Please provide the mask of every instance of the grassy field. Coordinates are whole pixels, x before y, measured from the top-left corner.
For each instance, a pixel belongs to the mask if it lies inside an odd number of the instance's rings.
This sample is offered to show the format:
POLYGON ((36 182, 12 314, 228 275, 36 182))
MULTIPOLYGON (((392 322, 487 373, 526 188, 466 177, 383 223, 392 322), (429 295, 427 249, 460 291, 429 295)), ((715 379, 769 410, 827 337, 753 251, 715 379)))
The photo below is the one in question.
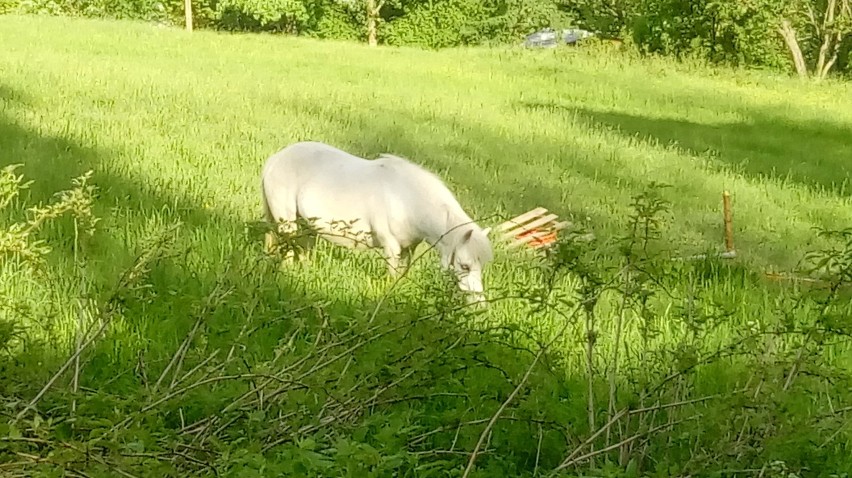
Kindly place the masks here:
POLYGON ((4 377, 0 390, 10 415, 0 469, 46 474, 60 466, 97 476, 183 476, 187 473, 238 476, 460 476, 487 422, 536 360, 537 366, 491 430, 471 476, 545 476, 576 450, 574 458, 622 441, 620 446, 564 467, 563 472, 609 476, 784 476, 851 472, 850 430, 843 420, 851 402, 848 298, 841 291, 827 296, 765 281, 763 271, 793 271, 807 251, 837 246, 814 230, 852 226, 852 87, 841 83, 809 84, 760 72, 720 70, 585 50, 460 49, 436 52, 277 37, 185 32, 134 23, 0 16, 0 166, 22 163, 18 172, 33 183, 2 212, 7 224, 26 219, 25 208, 48 201, 84 171, 93 170, 95 233, 83 239, 66 216, 46 224, 37 234, 52 250, 34 265, 8 254, 3 271, 4 377), (497 246, 497 257, 484 276, 492 307, 474 316, 455 307, 436 271, 437 256, 427 254, 400 285, 386 278, 379 257, 321 247, 310 263, 281 268, 261 255, 259 175, 264 158, 293 141, 320 140, 369 158, 390 151, 436 170, 483 228, 540 205, 594 233, 598 240, 580 254, 597 276, 621 280, 617 239, 629 231, 632 200, 652 181, 668 184, 659 194, 672 204, 652 249, 655 258, 723 250, 721 193, 730 190, 734 205, 736 262, 675 265, 663 259, 623 280, 644 290, 602 292, 593 314, 572 315, 581 285, 594 283, 575 269, 548 283, 553 265, 497 246), (29 411, 23 410, 79 345, 79 323, 105 323, 106 334, 97 338, 29 411), (152 254, 141 283, 116 283, 142 251, 152 254), (626 415, 586 444, 588 438, 625 406, 654 411, 626 415), (111 451, 85 463, 75 454, 92 442, 111 451), (167 235, 166 247, 149 245, 158 231, 167 235), (545 307, 534 299, 542 287, 551 295, 545 307), (540 344, 557 339, 539 361, 540 344))

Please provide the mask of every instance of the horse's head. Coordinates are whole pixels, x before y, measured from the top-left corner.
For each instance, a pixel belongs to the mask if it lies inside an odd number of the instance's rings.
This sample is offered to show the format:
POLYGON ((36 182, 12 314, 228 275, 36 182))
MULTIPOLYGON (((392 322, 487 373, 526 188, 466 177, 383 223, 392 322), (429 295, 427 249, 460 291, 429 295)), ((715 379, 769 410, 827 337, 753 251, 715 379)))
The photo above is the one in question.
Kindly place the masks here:
POLYGON ((492 250, 488 235, 490 228, 482 229, 474 225, 470 227, 465 227, 453 234, 450 243, 450 247, 446 249, 442 255, 442 264, 444 268, 451 269, 458 279, 458 286, 463 292, 468 293, 471 300, 476 301, 484 301, 482 274, 485 265, 493 259, 492 250))

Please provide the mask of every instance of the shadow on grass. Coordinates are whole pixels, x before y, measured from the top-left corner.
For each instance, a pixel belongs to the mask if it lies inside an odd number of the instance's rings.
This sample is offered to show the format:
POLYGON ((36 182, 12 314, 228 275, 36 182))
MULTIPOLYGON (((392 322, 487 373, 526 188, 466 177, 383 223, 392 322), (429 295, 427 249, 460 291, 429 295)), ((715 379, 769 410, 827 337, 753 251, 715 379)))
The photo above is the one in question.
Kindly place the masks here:
MULTIPOLYGON (((337 358, 319 354, 316 373, 302 378, 306 390, 297 390, 279 406, 289 419, 259 425, 241 409, 221 432, 222 444, 209 446, 224 454, 241 443, 269 444, 283 437, 297 438, 296 430, 316 428, 324 436, 323 414, 329 404, 363 404, 380 396, 386 403, 372 405, 369 411, 355 407, 352 417, 339 424, 343 430, 361 429, 361 440, 379 448, 389 443, 374 439, 385 427, 380 424, 394 412, 400 430, 391 434, 402 451, 412 430, 435 429, 458 422, 472 412, 469 403, 477 403, 476 416, 488 416, 510 391, 533 355, 513 345, 501 345, 480 332, 461 338, 464 327, 453 314, 441 313, 440 289, 423 298, 410 291, 381 303, 359 297, 325 295, 260 255, 261 236, 244 233, 245 224, 176 195, 144 185, 143 181, 104 170, 116 152, 82 146, 73 140, 29 129, 16 120, 16 113, 30 109, 24 94, 0 87, 0 166, 22 163, 21 175, 35 181, 19 202, 28 205, 50 201, 54 193, 71 188, 71 179, 92 168, 92 183, 98 187, 94 214, 103 220, 83 251, 85 270, 74 266, 73 224, 62 220, 38 234, 52 247, 43 271, 44 297, 18 297, 40 306, 30 311, 31 316, 13 319, 47 322, 44 333, 19 354, 0 356, 0 395, 27 403, 69 357, 78 297, 87 295, 102 300, 141 250, 138 241, 157 227, 180 221, 172 256, 152 262, 142 287, 124 291, 115 302, 119 312, 104 335, 83 352, 78 394, 70 393, 71 371, 67 371, 35 407, 56 425, 54 432, 64 440, 84 440, 91 427, 111 426, 139 412, 141 406, 157 398, 154 384, 196 325, 201 328, 188 343, 176 375, 212 373, 203 366, 210 354, 242 354, 242 362, 230 363, 234 373, 251 374, 283 354, 296 363, 318 344, 336 343, 337 358), (379 325, 388 335, 350 348, 353 331, 367 334, 379 325), (409 322, 432 312, 437 315, 407 328, 409 322), (65 421, 73 400, 76 425, 65 421), (62 332, 61 345, 49 333, 62 332), (78 286, 84 280, 90 284, 84 292, 78 286), (70 430, 79 426, 80 437, 70 430)), ((185 425, 212 417, 250 390, 254 382, 244 380, 219 382, 180 394, 154 411, 156 424, 143 422, 115 440, 138 440, 155 449, 176 435, 185 425)), ((558 433, 546 437, 551 446, 541 454, 542 463, 556 466, 565 437, 558 433)), ((285 471, 293 460, 275 458, 290 445, 285 441, 271 450, 269 467, 285 471)), ((516 457, 528 467, 539 458, 533 449, 517 451, 516 457)), ((459 443, 469 449, 480 433, 475 427, 465 431, 459 443)), ((443 444, 453 439, 453 428, 428 437, 443 444)), ((519 450, 523 443, 510 437, 507 442, 519 450)), ((510 422, 495 427, 495 432, 516 426, 510 422)), ((535 428, 531 421, 528 431, 511 436, 523 438, 535 428)), ((215 465, 225 470, 232 465, 228 460, 215 465)), ((0 456, 15 456, 3 445, 0 456)), ((275 403, 272 396, 263 398, 261 403, 275 403)), ((169 388, 170 374, 160 392, 169 388)))
MULTIPOLYGON (((179 256, 152 264, 145 293, 123 301, 123 318, 113 337, 99 342, 87 362, 88 381, 93 386, 104 381, 117 384, 121 377, 128 380, 125 386, 139 385, 139 378, 128 373, 146 352, 145 361, 154 369, 161 368, 192 327, 199 308, 224 274, 252 271, 255 290, 238 286, 240 297, 247 302, 254 301, 276 328, 265 335, 255 349, 270 354, 281 338, 292 334, 293 323, 277 320, 288 311, 325 303, 325 313, 348 317, 354 308, 373 310, 375 303, 360 297, 326 296, 278 267, 276 260, 262 255, 263 230, 203 206, 185 197, 146 185, 143 181, 104 170, 115 151, 87 147, 67 138, 42 134, 16 122, 12 113, 30 110, 25 93, 0 85, 0 166, 23 164, 17 172, 33 182, 17 202, 28 206, 50 202, 55 193, 72 188, 71 180, 89 170, 95 171, 90 183, 98 187, 94 215, 101 219, 94 236, 85 242, 81 252, 86 262, 84 271, 74 265, 74 223, 64 219, 49 224, 37 235, 51 246, 44 270, 53 292, 61 290, 66 294, 52 298, 70 303, 50 304, 37 297, 27 298, 33 303, 45 304, 32 313, 41 316, 33 330, 47 336, 61 332, 67 342, 74 327, 68 312, 81 292, 78 282, 86 280, 90 291, 99 291, 102 298, 141 251, 138 241, 151 232, 179 222, 172 251, 179 256)), ((42 357, 29 352, 16 357, 21 368, 40 374, 56 370, 38 364, 54 364, 67 358, 67 348, 47 346, 42 357)), ((223 309, 209 323, 217 331, 207 338, 223 347, 240 330, 232 322, 241 312, 223 309)), ((383 306, 389 314, 413 317, 419 316, 418 305, 391 300, 383 306)), ((23 219, 23 209, 12 207, 13 220, 23 219)), ((44 380, 31 380, 32 388, 44 380)), ((231 285, 241 281, 231 276, 231 285)))
MULTIPOLYGON (((50 202, 56 192, 71 189, 71 180, 89 170, 93 170, 92 184, 98 187, 93 214, 102 220, 92 238, 86 242, 83 252, 87 269, 83 274, 73 263, 75 245, 73 223, 65 218, 46 225, 37 237, 51 246, 45 269, 46 276, 69 295, 53 299, 73 301, 80 289, 73 284, 85 279, 93 290, 104 290, 114 285, 122 271, 131 266, 140 246, 132 242, 151 230, 155 224, 165 225, 178 220, 184 225, 179 234, 187 236, 186 230, 202 228, 228 220, 181 198, 165 194, 130 178, 109 173, 101 166, 115 152, 81 146, 71 139, 43 134, 18 124, 10 114, 14 111, 26 111, 30 109, 26 95, 7 87, 0 87, 0 101, 3 106, 0 115, 0 166, 23 164, 17 172, 33 182, 18 201, 28 207, 50 202)), ((128 326, 133 336, 146 321, 158 329, 162 350, 173 349, 191 325, 188 308, 206 293, 215 281, 214 271, 166 268, 158 264, 151 270, 151 279, 159 293, 169 292, 166 303, 138 311, 127 311, 133 318, 128 326)), ((51 303, 40 309, 47 324, 35 326, 50 332, 68 325, 56 323, 68 318, 51 309, 51 303)), ((26 353, 27 364, 50 363, 63 359, 67 352, 63 349, 57 357, 35 357, 26 353)), ((16 220, 22 219, 23 210, 12 211, 16 220)), ((231 231, 242 230, 239 224, 231 224, 231 231)), ((126 354, 119 349, 115 349, 116 359, 126 354)), ((138 336, 133 339, 144 344, 147 338, 138 336)), ((60 308, 69 307, 68 303, 54 304, 60 308)), ((42 372, 43 366, 30 368, 42 372)), ((106 364, 117 365, 113 359, 106 364)), ((95 359, 94 364, 105 363, 95 359)), ((127 356, 136 352, 128 350, 127 356)))
POLYGON ((719 162, 731 170, 755 179, 770 178, 793 182, 817 191, 824 191, 840 196, 851 196, 852 192, 849 182, 852 177, 852 164, 849 160, 852 155, 852 129, 843 128, 829 122, 796 122, 765 112, 752 113, 749 121, 739 123, 703 124, 677 119, 654 118, 609 111, 605 112, 543 103, 523 103, 525 108, 564 114, 575 114, 593 128, 608 127, 628 137, 637 137, 646 141, 657 141, 663 145, 675 145, 694 155, 710 153, 719 162))

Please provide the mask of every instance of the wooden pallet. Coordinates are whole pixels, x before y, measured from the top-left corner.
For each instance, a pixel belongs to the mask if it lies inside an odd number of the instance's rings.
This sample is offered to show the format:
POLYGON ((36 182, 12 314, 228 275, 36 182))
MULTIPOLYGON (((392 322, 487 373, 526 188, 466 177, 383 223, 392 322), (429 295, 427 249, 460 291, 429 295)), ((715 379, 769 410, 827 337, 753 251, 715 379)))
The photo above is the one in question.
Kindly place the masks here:
POLYGON ((547 246, 556 241, 558 231, 570 225, 570 222, 557 222, 558 216, 549 212, 546 208, 539 207, 511 219, 497 226, 496 229, 502 239, 509 241, 509 247, 518 247, 526 245, 535 249, 547 246))

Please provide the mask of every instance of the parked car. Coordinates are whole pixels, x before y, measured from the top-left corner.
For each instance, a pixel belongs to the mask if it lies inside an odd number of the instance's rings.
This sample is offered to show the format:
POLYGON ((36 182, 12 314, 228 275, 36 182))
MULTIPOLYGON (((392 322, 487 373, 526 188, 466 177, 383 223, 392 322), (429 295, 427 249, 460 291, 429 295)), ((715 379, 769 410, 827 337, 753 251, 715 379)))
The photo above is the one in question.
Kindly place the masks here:
POLYGON ((550 28, 546 28, 526 36, 524 45, 527 47, 548 48, 553 48, 557 46, 561 43, 573 45, 584 39, 594 36, 594 33, 583 29, 576 28, 568 29, 564 29, 558 32, 550 28))

